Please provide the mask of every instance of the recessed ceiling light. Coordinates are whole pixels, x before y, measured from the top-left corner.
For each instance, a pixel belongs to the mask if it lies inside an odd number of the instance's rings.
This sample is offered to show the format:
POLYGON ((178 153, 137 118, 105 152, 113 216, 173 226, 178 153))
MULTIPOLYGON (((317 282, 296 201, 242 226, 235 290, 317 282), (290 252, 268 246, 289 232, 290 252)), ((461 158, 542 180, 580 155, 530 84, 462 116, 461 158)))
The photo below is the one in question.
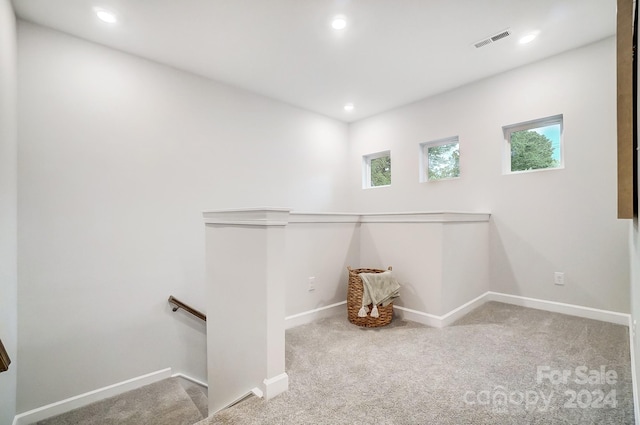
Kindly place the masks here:
POLYGON ((525 44, 529 43, 535 39, 538 35, 538 34, 536 31, 535 33, 531 33, 524 36, 519 40, 520 44, 525 44))
POLYGON ((337 30, 341 30, 346 28, 347 24, 346 18, 345 18, 341 16, 336 16, 332 21, 331 25, 333 28, 337 30))
POLYGON ((355 110, 354 109, 354 104, 352 103, 348 103, 344 105, 344 110, 348 112, 355 110))
POLYGON ((117 18, 115 14, 114 13, 104 9, 100 8, 95 8, 94 10, 98 18, 103 22, 112 24, 117 22, 117 18))

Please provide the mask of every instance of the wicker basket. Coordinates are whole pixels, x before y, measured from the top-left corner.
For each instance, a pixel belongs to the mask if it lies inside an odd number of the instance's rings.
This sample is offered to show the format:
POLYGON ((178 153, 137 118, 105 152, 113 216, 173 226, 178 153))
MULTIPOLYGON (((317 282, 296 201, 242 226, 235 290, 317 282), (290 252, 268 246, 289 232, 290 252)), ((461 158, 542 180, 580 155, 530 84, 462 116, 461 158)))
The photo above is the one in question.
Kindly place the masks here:
MULTIPOLYGON (((364 327, 379 327, 388 325, 392 321, 393 315, 393 302, 386 306, 378 306, 379 318, 371 317, 368 313, 366 317, 359 317, 358 313, 362 306, 362 300, 364 288, 359 273, 382 273, 386 270, 364 268, 354 269, 347 267, 349 274, 347 301, 348 319, 353 324, 364 327)), ((373 306, 370 304, 368 307, 370 312, 373 306)), ((392 271, 392 266, 387 269, 392 271)))

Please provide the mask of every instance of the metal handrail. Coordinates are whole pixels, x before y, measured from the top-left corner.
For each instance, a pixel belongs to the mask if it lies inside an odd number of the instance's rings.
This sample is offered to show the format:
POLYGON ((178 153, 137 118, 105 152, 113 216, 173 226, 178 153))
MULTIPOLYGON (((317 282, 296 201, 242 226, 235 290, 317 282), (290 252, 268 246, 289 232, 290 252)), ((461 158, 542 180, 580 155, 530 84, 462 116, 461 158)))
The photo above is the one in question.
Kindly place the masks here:
POLYGON ((172 296, 171 295, 167 301, 175 306, 171 310, 175 312, 179 309, 182 309, 200 319, 206 322, 207 319, 205 314, 199 311, 179 300, 172 296))
POLYGON ((2 372, 7 371, 11 362, 11 361, 7 352, 4 346, 3 345, 1 339, 0 341, 0 372, 2 372))

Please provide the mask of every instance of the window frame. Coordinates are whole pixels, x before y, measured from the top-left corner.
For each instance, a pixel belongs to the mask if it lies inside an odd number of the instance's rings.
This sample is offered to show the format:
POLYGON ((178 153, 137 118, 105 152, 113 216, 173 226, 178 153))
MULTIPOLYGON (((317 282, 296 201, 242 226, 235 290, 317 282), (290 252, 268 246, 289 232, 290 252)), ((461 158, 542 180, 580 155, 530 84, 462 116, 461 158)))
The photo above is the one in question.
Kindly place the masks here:
POLYGON ((503 156, 502 167, 503 175, 518 174, 565 169, 564 134, 564 125, 563 114, 558 114, 544 118, 536 119, 509 125, 502 127, 503 131, 503 156), (559 149, 560 159, 557 167, 550 167, 527 170, 511 170, 512 159, 511 154, 511 135, 515 132, 523 131, 547 127, 554 125, 560 125, 560 132, 559 149))
POLYGON ((419 164, 420 169, 419 172, 419 181, 422 183, 453 180, 459 179, 461 174, 461 169, 459 175, 455 177, 450 177, 438 179, 429 179, 429 160, 428 149, 432 147, 457 143, 458 145, 458 152, 460 156, 460 141, 458 135, 420 143, 419 146, 420 157, 419 164))
POLYGON ((389 163, 391 164, 391 150, 384 150, 386 151, 375 152, 377 153, 367 154, 362 156, 362 181, 363 189, 372 189, 390 187, 391 183, 387 185, 373 186, 371 183, 371 161, 376 159, 385 157, 389 156, 389 163))

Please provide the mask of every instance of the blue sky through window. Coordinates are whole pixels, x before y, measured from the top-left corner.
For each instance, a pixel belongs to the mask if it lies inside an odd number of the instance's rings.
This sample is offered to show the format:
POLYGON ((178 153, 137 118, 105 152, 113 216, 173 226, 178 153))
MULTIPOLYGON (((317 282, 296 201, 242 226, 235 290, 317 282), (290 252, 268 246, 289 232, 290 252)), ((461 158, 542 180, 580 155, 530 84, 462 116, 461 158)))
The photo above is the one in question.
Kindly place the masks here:
POLYGON ((560 147, 561 127, 560 123, 547 126, 530 130, 536 132, 547 137, 552 142, 553 152, 553 159, 559 162, 561 153, 560 147))

